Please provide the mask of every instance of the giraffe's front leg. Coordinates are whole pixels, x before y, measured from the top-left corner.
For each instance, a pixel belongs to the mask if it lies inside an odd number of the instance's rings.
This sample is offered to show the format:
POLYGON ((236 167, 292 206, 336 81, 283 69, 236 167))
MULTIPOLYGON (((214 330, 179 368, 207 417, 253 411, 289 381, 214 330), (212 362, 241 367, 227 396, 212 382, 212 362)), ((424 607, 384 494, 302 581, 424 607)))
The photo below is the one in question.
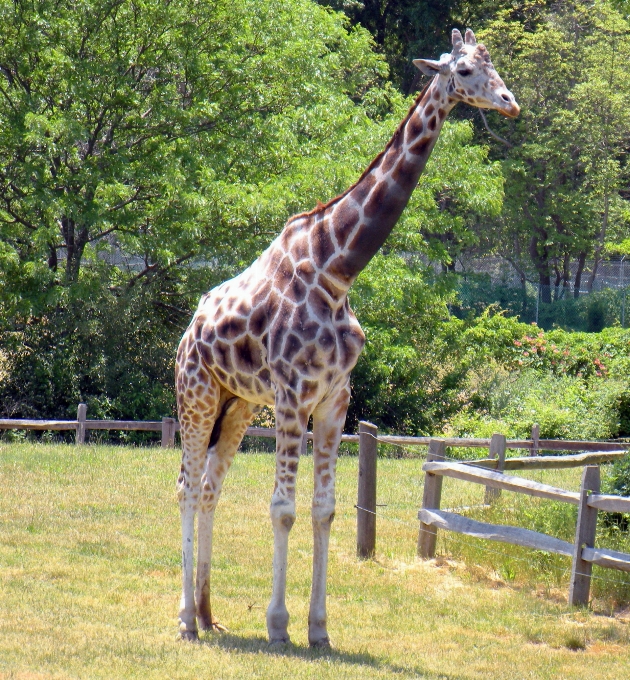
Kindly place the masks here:
POLYGON ((306 429, 308 416, 300 416, 292 405, 296 400, 288 401, 276 398, 276 418, 277 442, 275 488, 272 498, 270 510, 274 539, 273 574, 272 597, 267 612, 267 625, 270 645, 290 642, 288 631, 289 614, 285 604, 288 545, 289 534, 295 520, 295 491, 299 456, 302 439, 306 429))
POLYGON ((211 423, 206 428, 192 429, 188 427, 187 421, 183 419, 181 428, 183 451, 181 471, 178 479, 177 488, 180 509, 182 536, 182 592, 179 615, 179 637, 184 640, 196 640, 198 636, 194 590, 194 547, 195 517, 198 507, 201 476, 211 427, 211 423))
POLYGON ((327 647, 331 644, 327 633, 326 592, 327 570, 330 532, 335 512, 335 480, 338 449, 343 429, 350 396, 350 387, 346 386, 332 398, 320 404, 313 414, 314 448, 314 492, 312 506, 312 519, 314 544, 313 553, 313 574, 311 598, 308 623, 308 640, 311 647, 327 647))

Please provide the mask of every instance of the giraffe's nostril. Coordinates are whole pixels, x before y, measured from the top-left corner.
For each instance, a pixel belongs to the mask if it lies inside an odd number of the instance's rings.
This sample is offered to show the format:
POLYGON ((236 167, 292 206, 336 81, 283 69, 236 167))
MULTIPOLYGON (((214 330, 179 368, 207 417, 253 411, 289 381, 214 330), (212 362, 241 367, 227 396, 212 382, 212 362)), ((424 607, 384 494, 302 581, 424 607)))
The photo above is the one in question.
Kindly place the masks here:
POLYGON ((501 95, 501 97, 504 101, 509 103, 510 102, 510 98, 509 95, 508 95, 504 93, 504 94, 501 95))

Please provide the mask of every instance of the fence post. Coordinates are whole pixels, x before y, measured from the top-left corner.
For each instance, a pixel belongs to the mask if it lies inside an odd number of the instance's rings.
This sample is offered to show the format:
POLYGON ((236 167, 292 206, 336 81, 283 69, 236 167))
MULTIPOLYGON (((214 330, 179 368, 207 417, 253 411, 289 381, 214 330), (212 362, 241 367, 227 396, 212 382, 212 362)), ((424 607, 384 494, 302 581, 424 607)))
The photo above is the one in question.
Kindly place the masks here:
POLYGON ((359 425, 359 467, 357 513, 357 555, 362 558, 369 558, 373 556, 375 551, 376 529, 376 495, 377 473, 377 436, 378 430, 376 426, 370 423, 361 421, 359 425))
POLYGON ((87 405, 84 403, 79 403, 77 411, 77 423, 75 440, 75 444, 79 445, 83 445, 85 443, 86 429, 86 419, 87 405))
POLYGON ((161 448, 167 448, 174 447, 175 433, 175 419, 168 417, 162 417, 161 444, 161 448))
POLYGON ((583 547, 594 547, 598 510, 588 506, 588 498, 591 492, 599 493, 600 487, 600 471, 599 466, 586 466, 583 472, 580 493, 580 503, 578 509, 578 515, 572 564, 569 597, 569 605, 588 605, 592 567, 592 563, 584 561, 581 556, 583 547))
MULTIPOLYGON (((425 474, 422 508, 433 509, 439 509, 440 507, 443 476, 429 473, 425 474)), ((420 522, 419 532, 417 546, 417 552, 419 556, 425 559, 434 558, 437 538, 437 528, 420 522)), ((428 454, 426 460, 428 462, 445 460, 445 442, 441 440, 432 439, 429 444, 428 454)))
MULTIPOLYGON (((503 473, 505 468, 506 436, 499 434, 493 434, 491 440, 489 450, 489 458, 494 459, 496 456, 498 459, 497 472, 503 473)), ((497 499, 501 494, 501 490, 491 487, 486 487, 484 502, 487 506, 497 499)))
POLYGON ((532 427, 532 448, 530 451, 530 456, 539 456, 540 427, 538 423, 535 423, 532 427))

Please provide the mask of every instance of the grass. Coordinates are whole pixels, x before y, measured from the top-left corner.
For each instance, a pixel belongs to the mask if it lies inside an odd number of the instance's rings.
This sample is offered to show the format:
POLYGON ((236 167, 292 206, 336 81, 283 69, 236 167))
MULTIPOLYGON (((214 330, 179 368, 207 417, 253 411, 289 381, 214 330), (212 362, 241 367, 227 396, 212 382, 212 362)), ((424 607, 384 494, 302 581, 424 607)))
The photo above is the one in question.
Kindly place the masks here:
MULTIPOLYGON (((0 678, 7 678, 335 678, 426 678, 436 680, 471 680, 479 678, 617 678, 630 672, 630 624, 622 612, 608 611, 609 600, 595 600, 595 611, 568 609, 562 578, 542 588, 502 544, 486 544, 499 555, 496 568, 481 559, 480 568, 453 538, 440 538, 441 558, 426 563, 416 559, 417 513, 422 497, 421 460, 379 459, 379 513, 376 559, 367 561, 356 560, 356 458, 344 457, 339 461, 337 517, 333 526, 329 575, 329 631, 335 648, 329 652, 309 650, 305 636, 311 573, 310 502, 312 458, 301 460, 297 520, 291 535, 287 594, 292 644, 281 650, 266 647, 265 611, 270 594, 272 546, 268 509, 274 464, 271 454, 237 455, 217 511, 213 579, 213 611, 230 632, 222 635, 205 635, 197 645, 176 641, 180 581, 179 558, 179 517, 173 485, 180 463, 177 450, 96 446, 0 444, 0 678)), ((443 508, 471 504, 483 497, 482 488, 445 480, 443 508)))

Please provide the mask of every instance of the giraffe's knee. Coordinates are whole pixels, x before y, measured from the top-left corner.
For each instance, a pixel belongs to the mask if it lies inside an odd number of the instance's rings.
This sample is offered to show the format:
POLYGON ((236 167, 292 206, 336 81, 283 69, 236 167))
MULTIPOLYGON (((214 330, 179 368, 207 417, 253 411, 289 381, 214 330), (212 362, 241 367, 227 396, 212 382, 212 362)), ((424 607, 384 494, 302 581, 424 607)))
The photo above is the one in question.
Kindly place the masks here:
POLYGON ((333 522, 335 515, 335 498, 326 498, 328 499, 314 501, 311 510, 311 515, 313 524, 325 525, 329 525, 333 522))
POLYGON ((177 496, 180 506, 185 503, 190 491, 190 483, 185 472, 183 464, 180 473, 177 480, 176 487, 177 496))
POLYGON ((176 485, 176 491, 181 513, 191 507, 193 511, 196 512, 200 496, 200 474, 191 474, 186 465, 182 464, 176 485))
POLYGON ((295 504, 294 502, 286 499, 274 499, 271 504, 270 511, 272 526, 275 528, 282 529, 286 531, 290 531, 296 519, 295 504))

